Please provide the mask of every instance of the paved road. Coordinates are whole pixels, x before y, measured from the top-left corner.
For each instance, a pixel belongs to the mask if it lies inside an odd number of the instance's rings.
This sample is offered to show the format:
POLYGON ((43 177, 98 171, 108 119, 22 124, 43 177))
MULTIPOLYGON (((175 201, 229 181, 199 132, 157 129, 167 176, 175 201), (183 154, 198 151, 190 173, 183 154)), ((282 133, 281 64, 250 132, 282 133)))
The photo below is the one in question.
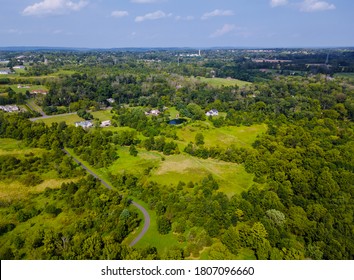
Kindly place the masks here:
POLYGON ((43 119, 47 119, 57 117, 72 115, 77 114, 76 112, 72 113, 68 113, 55 115, 47 115, 39 117, 31 118, 29 119, 32 121, 40 120, 43 119))
MULTIPOLYGON (((51 118, 56 117, 66 116, 71 115, 77 114, 77 112, 68 113, 53 115, 46 115, 42 110, 41 112, 39 112, 43 115, 40 117, 30 118, 31 121, 35 121, 38 120, 51 118)), ((108 107, 104 109, 103 110, 103 111, 110 110, 112 110, 112 107, 108 107)), ((27 104, 33 111, 37 111, 35 110, 30 106, 31 105, 27 103, 27 104)))
POLYGON ((133 201, 132 204, 136 207, 143 213, 144 217, 144 226, 142 230, 138 236, 130 243, 130 246, 133 246, 144 236, 148 229, 150 224, 150 217, 148 213, 144 207, 137 203, 133 201))
MULTIPOLYGON (((128 245, 133 246, 144 236, 144 235, 147 231, 150 225, 150 216, 146 210, 143 206, 133 201, 132 205, 139 209, 143 214, 144 218, 144 225, 142 230, 138 236, 128 245)), ((97 179, 101 181, 101 182, 106 188, 111 189, 113 188, 107 183, 107 182, 100 178, 97 174, 92 171, 76 158, 71 155, 66 149, 62 149, 64 153, 73 158, 74 161, 80 165, 89 173, 97 179)))
MULTIPOLYGON (((41 114, 42 118, 48 117, 47 116, 41 108, 39 106, 40 110, 39 108, 39 113, 41 114)), ((28 102, 26 102, 26 104, 33 112, 37 112, 38 111, 34 109, 32 105, 28 102)))

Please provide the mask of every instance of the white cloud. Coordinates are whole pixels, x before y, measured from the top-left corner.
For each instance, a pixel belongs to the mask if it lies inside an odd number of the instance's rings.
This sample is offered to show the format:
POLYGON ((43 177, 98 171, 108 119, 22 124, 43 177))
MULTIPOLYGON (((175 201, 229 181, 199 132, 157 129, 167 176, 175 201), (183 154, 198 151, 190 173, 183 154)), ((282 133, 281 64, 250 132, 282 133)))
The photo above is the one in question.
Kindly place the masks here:
POLYGON ((196 19, 192 16, 187 16, 185 17, 181 16, 177 16, 176 15, 175 20, 179 21, 183 20, 181 21, 190 21, 196 19))
POLYGON ((205 13, 202 17, 203 20, 210 19, 208 18, 219 16, 230 16, 234 15, 234 12, 230 10, 221 10, 217 9, 213 11, 208 13, 205 13))
POLYGON ((275 7, 287 5, 288 4, 288 0, 271 0, 270 3, 271 7, 275 7))
POLYGON ((236 26, 232 24, 225 24, 222 28, 217 30, 209 36, 213 38, 214 38, 222 36, 235 30, 236 28, 236 26))
POLYGON ((23 15, 40 15, 57 14, 61 14, 72 11, 78 11, 85 7, 88 3, 87 1, 83 0, 76 2, 65 0, 42 0, 44 1, 40 2, 34 4, 27 7, 22 11, 23 15))
POLYGON ((319 11, 332 10, 336 9, 335 5, 324 1, 312 0, 304 0, 304 2, 300 4, 300 10, 304 12, 314 12, 319 11))
POLYGON ((113 11, 111 14, 112 17, 116 17, 118 18, 127 16, 130 14, 126 11, 122 11, 116 10, 118 11, 113 11))
POLYGON ((138 16, 135 18, 135 22, 142 22, 146 20, 155 20, 165 18, 173 15, 171 14, 167 14, 162 11, 158 10, 160 11, 152 12, 154 13, 149 13, 143 16, 138 16))

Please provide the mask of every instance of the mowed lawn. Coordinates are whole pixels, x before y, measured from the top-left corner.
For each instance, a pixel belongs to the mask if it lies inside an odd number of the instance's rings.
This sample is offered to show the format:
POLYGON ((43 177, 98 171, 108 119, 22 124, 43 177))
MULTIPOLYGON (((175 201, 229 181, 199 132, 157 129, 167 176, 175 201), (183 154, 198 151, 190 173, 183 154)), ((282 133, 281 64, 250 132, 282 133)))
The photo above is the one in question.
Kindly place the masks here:
MULTIPOLYGON (((47 125, 49 126, 53 123, 55 122, 59 123, 64 121, 68 125, 75 125, 75 122, 79 122, 84 120, 84 119, 80 117, 75 113, 70 113, 68 114, 54 115, 43 118, 36 120, 36 122, 43 122, 47 125)), ((102 122, 102 121, 111 120, 113 115, 110 111, 111 110, 103 110, 101 111, 91 112, 92 116, 93 114, 94 119, 97 119, 102 122)))
POLYGON ((111 120, 112 120, 113 114, 112 112, 111 114, 111 110, 103 110, 99 111, 91 112, 92 116, 93 114, 94 119, 99 119, 102 123, 102 121, 111 120))
POLYGON ((41 118, 35 121, 38 122, 44 122, 47 126, 51 126, 52 123, 55 123, 66 122, 67 125, 75 125, 75 122, 79 122, 84 120, 75 113, 71 113, 69 114, 57 115, 49 116, 46 118, 41 118))
POLYGON ((30 88, 18 88, 18 85, 11 85, 10 88, 11 88, 17 93, 21 93, 25 94, 26 92, 27 91, 32 92, 30 91, 39 90, 43 90, 48 91, 48 88, 44 86, 40 85, 23 84, 20 85, 24 86, 28 86, 30 88))

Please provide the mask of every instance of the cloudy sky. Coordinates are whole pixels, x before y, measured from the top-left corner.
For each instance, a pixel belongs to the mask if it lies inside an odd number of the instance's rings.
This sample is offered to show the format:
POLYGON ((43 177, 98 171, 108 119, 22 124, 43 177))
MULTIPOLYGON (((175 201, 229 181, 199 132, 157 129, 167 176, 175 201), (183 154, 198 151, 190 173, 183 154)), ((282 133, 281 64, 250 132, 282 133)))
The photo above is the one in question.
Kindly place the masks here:
POLYGON ((0 0, 0 46, 49 46, 103 48, 126 47, 211 47, 219 46, 242 47, 311 47, 354 46, 354 1, 349 0, 162 0, 0 0))

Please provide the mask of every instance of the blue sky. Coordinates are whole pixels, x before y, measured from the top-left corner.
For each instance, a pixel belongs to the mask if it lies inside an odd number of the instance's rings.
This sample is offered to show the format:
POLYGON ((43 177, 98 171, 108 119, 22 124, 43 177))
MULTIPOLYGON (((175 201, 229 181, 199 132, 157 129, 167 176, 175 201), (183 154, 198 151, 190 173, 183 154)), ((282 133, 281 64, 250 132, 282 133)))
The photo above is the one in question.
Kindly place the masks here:
POLYGON ((317 47, 354 46, 354 1, 350 0, 31 0, 0 0, 0 46, 47 46, 104 48, 127 47, 196 47, 196 48, 221 46, 240 47, 317 47))

